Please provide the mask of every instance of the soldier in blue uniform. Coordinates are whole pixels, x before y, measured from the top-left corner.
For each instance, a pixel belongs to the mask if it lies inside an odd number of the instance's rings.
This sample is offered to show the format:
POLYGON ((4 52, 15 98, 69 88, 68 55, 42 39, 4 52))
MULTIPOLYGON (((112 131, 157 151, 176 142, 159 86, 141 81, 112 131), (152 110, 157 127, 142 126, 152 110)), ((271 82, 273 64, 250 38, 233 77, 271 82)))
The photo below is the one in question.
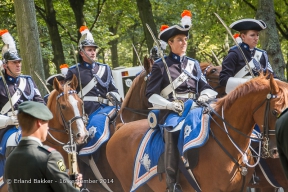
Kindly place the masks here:
POLYGON ((7 157, 12 150, 17 146, 19 134, 20 134, 16 126, 18 126, 17 113, 18 105, 25 101, 36 101, 42 103, 44 102, 38 89, 36 85, 31 76, 25 75, 21 75, 21 65, 22 67, 21 59, 18 54, 15 43, 13 38, 7 30, 1 30, 0 33, 2 39, 5 44, 2 50, 3 66, 4 70, 3 75, 5 79, 4 80, 2 76, 0 79, 0 107, 1 111, 0 118, 0 139, 1 143, 0 158, 0 188, 4 182, 1 182, 4 168, 5 156, 7 157), (11 102, 10 104, 6 88, 8 88, 11 98, 11 102), (13 106, 14 114, 12 108, 13 106))
MULTIPOLYGON (((154 62, 150 78, 147 85, 146 96, 151 104, 152 104, 154 109, 165 109, 160 111, 160 124, 163 124, 167 115, 173 111, 178 113, 184 109, 179 100, 184 102, 190 99, 197 99, 203 102, 216 98, 217 93, 207 84, 206 80, 201 71, 199 63, 197 60, 187 57, 186 52, 188 42, 188 34, 191 27, 191 15, 190 11, 186 11, 187 15, 182 16, 181 25, 167 26, 166 27, 161 26, 162 31, 159 33, 158 38, 168 43, 170 50, 169 55, 164 57, 166 63, 161 59, 154 62), (166 64, 168 66, 172 82, 174 86, 171 86, 165 66, 166 64), (173 92, 172 87, 174 87, 176 96, 178 101, 175 100, 172 93, 173 92)), ((167 191, 170 192, 178 192, 182 191, 180 186, 177 184, 178 164, 180 158, 177 147, 179 132, 181 128, 175 131, 177 127, 171 130, 165 127, 164 130, 165 150, 164 157, 164 161, 166 177, 167 191)))
POLYGON ((8 157, 6 162, 4 178, 8 185, 8 191, 19 192, 31 192, 35 191, 56 192, 75 192, 80 191, 72 186, 72 182, 81 187, 82 174, 76 175, 76 181, 71 181, 68 176, 62 155, 54 149, 41 143, 46 140, 48 129, 48 122, 53 116, 49 109, 42 103, 31 101, 25 101, 19 105, 18 119, 22 130, 22 137, 19 144, 8 157))
MULTIPOLYGON (((259 32, 265 29, 266 25, 264 21, 260 20, 252 19, 242 19, 232 23, 229 27, 240 32, 240 38, 242 39, 242 43, 239 44, 248 62, 250 67, 253 71, 253 73, 256 77, 260 71, 269 72, 273 72, 272 68, 268 60, 268 57, 266 51, 256 48, 259 38, 259 32)), ((229 51, 227 56, 224 59, 222 63, 222 70, 220 74, 219 80, 221 85, 226 87, 226 93, 228 93, 234 89, 240 84, 244 83, 252 77, 245 62, 244 58, 242 54, 237 46, 233 46, 229 51)))
POLYGON ((85 29, 80 31, 87 38, 80 40, 79 49, 79 55, 80 63, 76 64, 78 65, 80 74, 78 73, 78 69, 75 65, 69 68, 66 77, 66 81, 71 80, 74 73, 79 81, 79 75, 81 77, 82 94, 80 90, 80 86, 78 86, 77 90, 79 94, 82 98, 84 102, 85 111, 87 115, 91 115, 95 111, 102 106, 103 108, 106 105, 112 105, 116 102, 115 99, 120 102, 120 96, 114 82, 112 75, 112 71, 108 65, 96 62, 96 48, 98 47, 95 43, 92 35, 86 27, 85 29))

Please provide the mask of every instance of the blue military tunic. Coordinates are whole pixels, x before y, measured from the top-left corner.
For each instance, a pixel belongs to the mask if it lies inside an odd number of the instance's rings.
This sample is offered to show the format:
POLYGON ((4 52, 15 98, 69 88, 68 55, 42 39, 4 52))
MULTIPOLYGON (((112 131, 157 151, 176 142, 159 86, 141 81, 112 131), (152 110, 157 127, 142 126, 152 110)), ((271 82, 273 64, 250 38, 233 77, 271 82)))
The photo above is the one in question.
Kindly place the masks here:
MULTIPOLYGON (((105 64, 96 63, 90 64, 84 62, 80 64, 78 64, 78 65, 80 73, 81 81, 82 88, 84 88, 94 77, 95 76, 98 82, 85 96, 95 96, 105 98, 107 93, 112 91, 118 93, 118 91, 116 87, 113 79, 111 70, 109 66, 105 64), (105 67, 105 71, 104 71, 102 76, 100 78, 97 74, 98 71, 100 66, 104 66, 105 67)), ((100 107, 100 103, 99 102, 89 101, 84 101, 85 112, 89 115, 93 113, 95 111, 100 107)), ((77 78, 79 84, 79 74, 76 65, 70 67, 67 73, 65 81, 71 80, 73 76, 73 74, 75 74, 77 78)), ((78 84, 77 91, 78 92, 80 92, 80 88, 78 84)))
MULTIPOLYGON (((169 68, 170 74, 173 82, 183 71, 186 67, 189 60, 194 61, 194 67, 191 73, 187 75, 190 77, 174 90, 177 93, 192 93, 197 94, 206 89, 212 89, 202 74, 198 61, 194 59, 185 56, 181 57, 171 52, 168 56, 164 58, 169 68)), ((158 59, 160 60, 156 60, 152 67, 151 75, 147 85, 146 96, 148 99, 151 95, 156 94, 160 95, 160 93, 164 88, 170 84, 170 82, 162 59, 158 59)), ((172 92, 171 94, 170 92, 168 100, 173 100, 172 92)), ((177 98, 186 101, 188 98, 177 98)))
MULTIPOLYGON (((6 74, 5 73, 5 78, 9 91, 11 97, 12 97, 19 87, 20 82, 20 78, 22 78, 26 79, 26 84, 25 88, 20 92, 22 93, 19 99, 14 105, 14 110, 18 110, 18 105, 25 101, 36 101, 41 103, 45 103, 44 102, 38 89, 35 83, 31 77, 32 76, 25 75, 21 75, 16 78, 10 76, 6 74)), ((2 78, 0 78, 0 110, 2 111, 3 108, 5 104, 9 102, 9 101, 4 83, 2 78)), ((0 132, 0 138, 2 138, 3 134, 8 130, 6 129, 1 129, 0 132)), ((7 113, 5 113, 1 115, 5 115, 7 113)), ((11 111, 11 110, 12 109, 8 110, 11 111)))
MULTIPOLYGON (((222 70, 220 73, 219 82, 220 80, 220 85, 227 87, 226 86, 227 82, 230 77, 234 77, 236 73, 240 71, 242 68, 246 66, 246 64, 241 52, 240 51, 237 46, 233 46, 229 51, 227 56, 224 59, 222 63, 222 70)), ((250 62, 252 59, 254 55, 256 50, 262 52, 261 58, 259 58, 259 62, 254 63, 256 68, 253 72, 255 76, 257 76, 259 70, 263 70, 265 73, 268 69, 268 71, 273 72, 272 68, 268 60, 268 58, 267 53, 263 50, 256 48, 252 50, 250 50, 248 45, 245 43, 240 43, 239 45, 241 48, 248 62, 250 62)), ((249 70, 246 75, 250 76, 249 70)))

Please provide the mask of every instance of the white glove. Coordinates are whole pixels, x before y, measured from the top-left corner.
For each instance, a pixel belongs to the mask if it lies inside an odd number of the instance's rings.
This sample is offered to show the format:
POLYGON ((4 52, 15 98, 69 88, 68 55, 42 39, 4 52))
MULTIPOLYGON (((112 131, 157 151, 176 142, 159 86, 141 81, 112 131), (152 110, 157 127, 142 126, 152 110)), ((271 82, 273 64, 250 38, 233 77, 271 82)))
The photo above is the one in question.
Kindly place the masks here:
POLYGON ((6 123, 7 127, 9 125, 18 125, 18 121, 17 116, 11 115, 13 116, 11 116, 7 119, 6 123))
POLYGON ((166 105, 166 109, 171 110, 173 110, 174 112, 178 112, 177 113, 182 111, 183 109, 181 104, 177 102, 173 102, 175 101, 171 102, 166 105))
POLYGON ((209 99, 208 95, 204 94, 202 95, 200 95, 198 99, 199 102, 207 102, 209 99))

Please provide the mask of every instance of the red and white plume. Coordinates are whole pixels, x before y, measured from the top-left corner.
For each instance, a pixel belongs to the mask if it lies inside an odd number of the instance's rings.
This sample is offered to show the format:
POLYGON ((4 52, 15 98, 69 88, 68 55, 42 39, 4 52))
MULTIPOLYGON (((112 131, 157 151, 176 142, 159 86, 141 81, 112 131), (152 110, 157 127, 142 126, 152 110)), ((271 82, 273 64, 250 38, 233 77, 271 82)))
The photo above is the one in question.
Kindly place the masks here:
POLYGON ((0 36, 1 36, 4 43, 5 44, 9 46, 9 50, 12 52, 16 52, 17 53, 16 45, 14 40, 13 38, 7 29, 3 29, 5 30, 0 30, 0 36))
POLYGON ((184 10, 181 15, 182 19, 181 20, 181 25, 185 28, 190 28, 192 25, 192 13, 188 10, 184 10))
POLYGON ((86 39, 89 40, 93 41, 94 42, 93 36, 91 32, 89 30, 87 26, 81 26, 79 32, 80 30, 80 32, 82 36, 86 34, 87 34, 86 39))
POLYGON ((237 33, 233 35, 234 38, 238 44, 242 43, 242 39, 240 37, 239 33, 237 33))

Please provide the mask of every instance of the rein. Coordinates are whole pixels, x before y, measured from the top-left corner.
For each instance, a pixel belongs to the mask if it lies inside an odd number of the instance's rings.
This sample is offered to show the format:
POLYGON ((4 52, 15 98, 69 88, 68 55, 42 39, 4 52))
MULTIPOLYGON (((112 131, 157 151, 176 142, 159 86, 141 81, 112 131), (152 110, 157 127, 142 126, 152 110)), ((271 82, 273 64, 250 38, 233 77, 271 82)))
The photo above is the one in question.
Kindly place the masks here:
MULTIPOLYGON (((61 130, 54 128, 49 128, 48 133, 51 138, 58 143, 54 143, 50 141, 47 138, 47 141, 54 145, 63 146, 66 144, 56 139, 49 131, 49 130, 51 131, 63 133, 70 134, 70 136, 74 134, 69 130, 71 130, 71 126, 73 122, 74 122, 78 119, 82 119, 84 122, 83 117, 79 116, 76 116, 71 119, 67 121, 66 121, 59 102, 59 98, 63 96, 64 96, 64 92, 61 92, 56 98, 57 106, 59 110, 64 127, 65 128, 61 130)), ((78 93, 74 90, 71 90, 66 93, 68 94, 76 94, 78 93)))
MULTIPOLYGON (((253 165, 248 164, 248 159, 246 154, 248 149, 249 149, 250 143, 246 151, 244 152, 236 145, 234 141, 230 136, 226 127, 226 124, 233 130, 246 138, 249 138, 251 143, 251 139, 253 139, 259 141, 261 146, 261 141, 265 142, 264 143, 262 149, 264 152, 265 157, 270 157, 268 145, 269 141, 269 135, 272 135, 268 132, 272 132, 269 128, 269 119, 268 117, 270 109, 270 103, 271 99, 276 98, 277 98, 277 95, 272 95, 274 94, 269 93, 263 102, 261 102, 259 106, 253 111, 253 114, 260 109, 261 106, 266 102, 265 110, 264 115, 264 123, 263 127, 264 131, 263 136, 262 138, 256 138, 248 136, 234 127, 223 118, 224 115, 222 107, 222 116, 219 115, 210 105, 205 103, 200 103, 203 105, 207 108, 208 108, 208 114, 210 117, 221 130, 225 132, 230 140, 237 149, 241 154, 243 163, 250 167, 254 167, 259 163, 261 156, 259 156, 261 148, 259 148, 259 152, 257 162, 253 165), (222 126, 219 125, 213 117, 212 118, 211 112, 221 119, 225 128, 225 131, 222 126)), ((238 162, 228 151, 221 143, 214 134, 212 130, 210 128, 210 132, 212 136, 217 143, 232 161, 239 167, 241 171, 241 175, 243 176, 243 181, 241 189, 243 192, 247 171, 248 173, 247 168, 239 164, 238 162)))

